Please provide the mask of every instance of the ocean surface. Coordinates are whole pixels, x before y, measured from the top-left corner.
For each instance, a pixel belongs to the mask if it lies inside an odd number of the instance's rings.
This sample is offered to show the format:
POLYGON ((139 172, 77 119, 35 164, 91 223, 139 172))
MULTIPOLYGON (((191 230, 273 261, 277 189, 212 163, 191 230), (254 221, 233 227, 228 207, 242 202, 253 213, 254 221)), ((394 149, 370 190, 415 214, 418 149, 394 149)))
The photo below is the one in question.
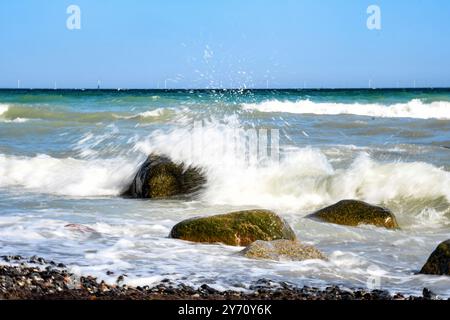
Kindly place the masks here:
POLYGON ((132 285, 153 285, 166 278, 194 286, 206 283, 218 289, 245 290, 252 282, 261 278, 319 287, 334 285, 363 289, 369 285, 407 294, 419 294, 425 286, 444 297, 450 297, 450 278, 416 274, 438 244, 450 237, 450 89, 394 90, 168 90, 0 90, 0 255, 39 256, 66 264, 76 274, 90 274, 113 283, 119 275, 126 274, 125 282, 132 285), (223 213, 248 208, 270 208, 289 222, 302 242, 314 245, 329 256, 329 261, 258 261, 242 257, 237 253, 243 248, 220 245, 197 244, 167 238, 172 226, 185 218, 223 213), (137 200, 120 198, 120 194, 131 181, 139 166, 150 152, 165 154, 173 159, 204 168, 208 181, 205 189, 193 200, 137 200), (390 208, 397 218, 402 230, 394 231, 366 226, 348 227, 322 223, 305 218, 309 213, 343 199, 359 199, 390 208), (245 138, 233 140, 234 146, 222 136, 229 129, 238 130, 262 129, 279 131, 279 161, 247 161, 239 152, 247 143, 245 138), (201 145, 201 157, 191 157, 193 141, 201 145), (193 127, 201 137, 201 143, 192 138, 193 127), (89 228, 65 227, 69 224, 78 224, 89 228))

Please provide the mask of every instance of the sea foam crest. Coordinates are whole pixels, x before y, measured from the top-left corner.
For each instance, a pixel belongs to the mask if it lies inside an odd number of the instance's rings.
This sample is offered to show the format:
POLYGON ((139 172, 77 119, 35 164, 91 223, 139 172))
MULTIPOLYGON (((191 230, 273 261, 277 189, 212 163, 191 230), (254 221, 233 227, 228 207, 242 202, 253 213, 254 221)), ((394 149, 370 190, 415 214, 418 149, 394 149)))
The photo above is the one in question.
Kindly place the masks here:
POLYGON ((0 104, 0 116, 1 116, 8 111, 9 107, 8 105, 4 104, 0 104))
POLYGON ((11 187, 18 186, 34 192, 62 195, 75 196, 97 196, 118 195, 123 189, 131 178, 137 164, 124 159, 97 159, 89 160, 69 158, 56 158, 46 155, 40 155, 33 157, 20 157, 0 154, 0 187, 11 187))
POLYGON ((430 119, 450 119, 450 102, 442 101, 438 101, 430 103, 425 103, 418 99, 414 99, 406 103, 399 103, 390 105, 376 104, 348 103, 316 102, 306 99, 307 100, 291 101, 270 100, 259 103, 243 104, 243 110, 265 112, 282 112, 296 114, 336 115, 341 114, 348 114, 364 116, 392 118, 407 118, 430 119))

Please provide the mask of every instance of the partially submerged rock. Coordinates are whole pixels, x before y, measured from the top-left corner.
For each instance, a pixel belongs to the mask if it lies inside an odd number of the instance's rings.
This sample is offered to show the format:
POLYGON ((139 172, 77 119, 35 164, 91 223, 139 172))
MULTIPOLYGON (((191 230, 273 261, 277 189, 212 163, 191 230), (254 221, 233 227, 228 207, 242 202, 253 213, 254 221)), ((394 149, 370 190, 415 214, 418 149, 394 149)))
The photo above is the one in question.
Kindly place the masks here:
POLYGON ((66 228, 72 231, 82 233, 98 233, 95 229, 91 228, 91 227, 79 224, 72 223, 64 226, 66 228))
POLYGON ((206 179, 202 173, 198 168, 186 167, 182 164, 177 164, 171 161, 169 158, 151 154, 141 166, 129 188, 123 195, 134 198, 167 198, 191 194, 199 190, 205 184, 206 179))
POLYGON ((342 201, 313 213, 309 217, 315 218, 323 221, 342 225, 355 226, 362 224, 374 225, 380 227, 384 227, 390 229, 398 228, 398 224, 394 215, 387 209, 369 204, 362 201, 352 200, 342 200, 342 201))
POLYGON ((181 222, 174 226, 170 233, 170 237, 189 241, 207 243, 223 243, 228 245, 241 246, 245 246, 257 240, 263 240, 268 241, 280 239, 296 240, 295 234, 286 221, 271 211, 265 210, 248 210, 207 217, 189 219, 181 222))
POLYGON ((97 238, 101 237, 101 233, 94 229, 90 227, 85 225, 77 224, 71 223, 73 224, 68 224, 64 226, 67 229, 71 231, 80 235, 86 236, 90 238, 97 238))
POLYGON ((445 241, 438 245, 438 247, 434 250, 421 270, 420 273, 424 274, 439 275, 450 275, 450 239, 445 241))
POLYGON ((259 259, 282 260, 291 260, 298 261, 312 259, 320 259, 325 260, 327 259, 325 255, 313 246, 304 245, 297 241, 288 240, 280 239, 282 240, 266 241, 257 240, 245 248, 241 253, 248 258, 259 259))

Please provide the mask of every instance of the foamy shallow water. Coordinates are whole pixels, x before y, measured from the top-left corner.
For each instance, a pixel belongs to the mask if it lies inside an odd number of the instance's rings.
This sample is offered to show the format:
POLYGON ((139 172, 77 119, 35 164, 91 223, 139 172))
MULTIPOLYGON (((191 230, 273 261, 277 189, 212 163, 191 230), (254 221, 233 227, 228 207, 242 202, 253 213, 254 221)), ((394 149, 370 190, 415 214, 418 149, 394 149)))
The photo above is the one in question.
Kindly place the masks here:
POLYGON ((440 92, 438 101, 433 101, 433 94, 413 92, 405 96, 386 92, 384 100, 392 100, 385 108, 411 103, 406 118, 390 117, 389 113, 363 115, 358 111, 354 115, 342 114, 357 108, 354 103, 365 105, 364 113, 375 105, 381 109, 384 105, 368 92, 362 100, 350 94, 322 94, 312 98, 294 94, 266 92, 247 97, 206 93, 102 93, 90 95, 64 93, 55 100, 53 93, 41 92, 25 99, 22 93, 0 92, 0 240, 1 254, 37 255, 67 264, 74 273, 91 274, 112 282, 121 274, 126 274, 126 282, 133 285, 155 284, 165 278, 196 286, 205 283, 217 288, 245 289, 253 281, 263 278, 293 282, 299 285, 327 286, 332 284, 364 288, 371 284, 379 284, 381 288, 411 294, 419 294, 425 286, 443 296, 450 296, 450 278, 416 274, 437 244, 447 239, 450 231, 450 181, 449 150, 444 148, 450 141, 450 121, 436 115, 425 120, 422 112, 416 100, 423 95, 421 104, 442 107, 443 96, 450 100, 449 94, 440 92), (237 254, 242 248, 219 245, 196 244, 167 238, 170 230, 177 222, 190 217, 215 214, 256 207, 272 209, 289 221, 301 241, 316 246, 330 257, 329 261, 278 262, 249 260, 237 254), (129 182, 140 163, 150 151, 164 153, 175 159, 201 166, 207 174, 208 185, 195 201, 146 201, 123 199, 118 196, 129 182), (308 213, 345 198, 354 198, 385 205, 396 214, 402 230, 392 231, 364 226, 353 228, 321 223, 304 218, 308 213), (230 128, 239 129, 253 126, 280 129, 281 162, 250 165, 227 147, 229 143, 221 134, 230 128), (306 99, 319 99, 318 112, 291 112, 294 105, 283 111, 286 95, 293 103, 306 99), (199 137, 204 138, 201 157, 189 157, 189 150, 199 137), (96 231, 85 233, 64 226, 72 223, 85 225, 96 231), (190 135, 191 122, 201 120, 200 136, 190 135), (323 99, 330 110, 338 103, 339 110, 324 112, 323 99), (275 98, 281 102, 268 107, 275 98), (115 275, 107 276, 105 271, 113 271, 115 275))
MULTIPOLYGON (((276 211, 290 222, 301 241, 316 246, 330 257, 329 262, 317 261, 291 262, 254 261, 238 255, 242 248, 220 245, 197 244, 167 238, 171 227, 180 220, 190 217, 226 212, 240 207, 208 206, 201 202, 195 202, 137 201, 109 198, 89 199, 71 199, 41 195, 39 200, 24 197, 23 202, 27 204, 27 212, 5 214, 0 221, 0 235, 2 239, 2 253, 29 256, 36 254, 66 263, 74 273, 91 274, 108 281, 114 282, 118 275, 127 274, 126 282, 135 285, 152 285, 165 278, 197 286, 206 283, 219 288, 244 289, 250 282, 263 278, 288 281, 301 285, 327 286, 334 283, 350 287, 364 287, 376 280, 382 287, 395 291, 419 294, 425 285, 441 295, 449 295, 450 279, 446 277, 435 277, 416 274, 436 245, 448 235, 448 228, 419 228, 405 225, 401 231, 391 231, 369 227, 350 228, 320 223, 303 218, 301 213, 276 211), (83 233, 64 227, 70 223, 79 223, 94 229, 96 233, 83 233), (114 271, 115 275, 107 276, 106 271, 114 271)), ((23 196, 10 194, 7 199, 17 199, 23 196)), ((400 224, 405 219, 399 215, 400 224)))

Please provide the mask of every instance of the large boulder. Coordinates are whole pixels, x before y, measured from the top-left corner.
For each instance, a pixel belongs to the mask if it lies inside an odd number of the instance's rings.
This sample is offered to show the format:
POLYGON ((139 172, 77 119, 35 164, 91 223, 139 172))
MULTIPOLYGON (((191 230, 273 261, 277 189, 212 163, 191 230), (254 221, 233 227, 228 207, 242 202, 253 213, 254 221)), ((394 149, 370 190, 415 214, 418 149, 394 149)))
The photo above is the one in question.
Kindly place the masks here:
POLYGON ((182 164, 176 164, 166 157, 155 155, 150 155, 140 168, 128 189, 124 192, 124 196, 135 198, 167 198, 191 194, 199 190, 205 184, 206 179, 202 173, 198 168, 186 167, 182 164))
POLYGON ((304 245, 297 241, 288 240, 280 239, 282 240, 266 241, 257 240, 245 248, 241 253, 248 258, 257 259, 284 260, 289 260, 298 261, 312 259, 318 259, 325 260, 327 259, 325 255, 313 246, 304 245))
POLYGON ((387 209, 369 204, 362 201, 352 200, 342 200, 342 201, 313 213, 309 217, 315 218, 326 222, 351 226, 356 226, 363 224, 373 225, 390 229, 398 228, 398 224, 394 215, 387 209))
POLYGON ((170 233, 170 237, 189 241, 207 243, 223 243, 228 245, 241 246, 245 246, 257 240, 264 240, 268 241, 280 239, 296 240, 295 234, 286 221, 271 211, 265 210, 248 210, 207 217, 189 219, 181 222, 174 226, 170 233))
POLYGON ((443 242, 434 250, 421 270, 420 273, 424 274, 441 275, 450 275, 450 239, 443 242))

